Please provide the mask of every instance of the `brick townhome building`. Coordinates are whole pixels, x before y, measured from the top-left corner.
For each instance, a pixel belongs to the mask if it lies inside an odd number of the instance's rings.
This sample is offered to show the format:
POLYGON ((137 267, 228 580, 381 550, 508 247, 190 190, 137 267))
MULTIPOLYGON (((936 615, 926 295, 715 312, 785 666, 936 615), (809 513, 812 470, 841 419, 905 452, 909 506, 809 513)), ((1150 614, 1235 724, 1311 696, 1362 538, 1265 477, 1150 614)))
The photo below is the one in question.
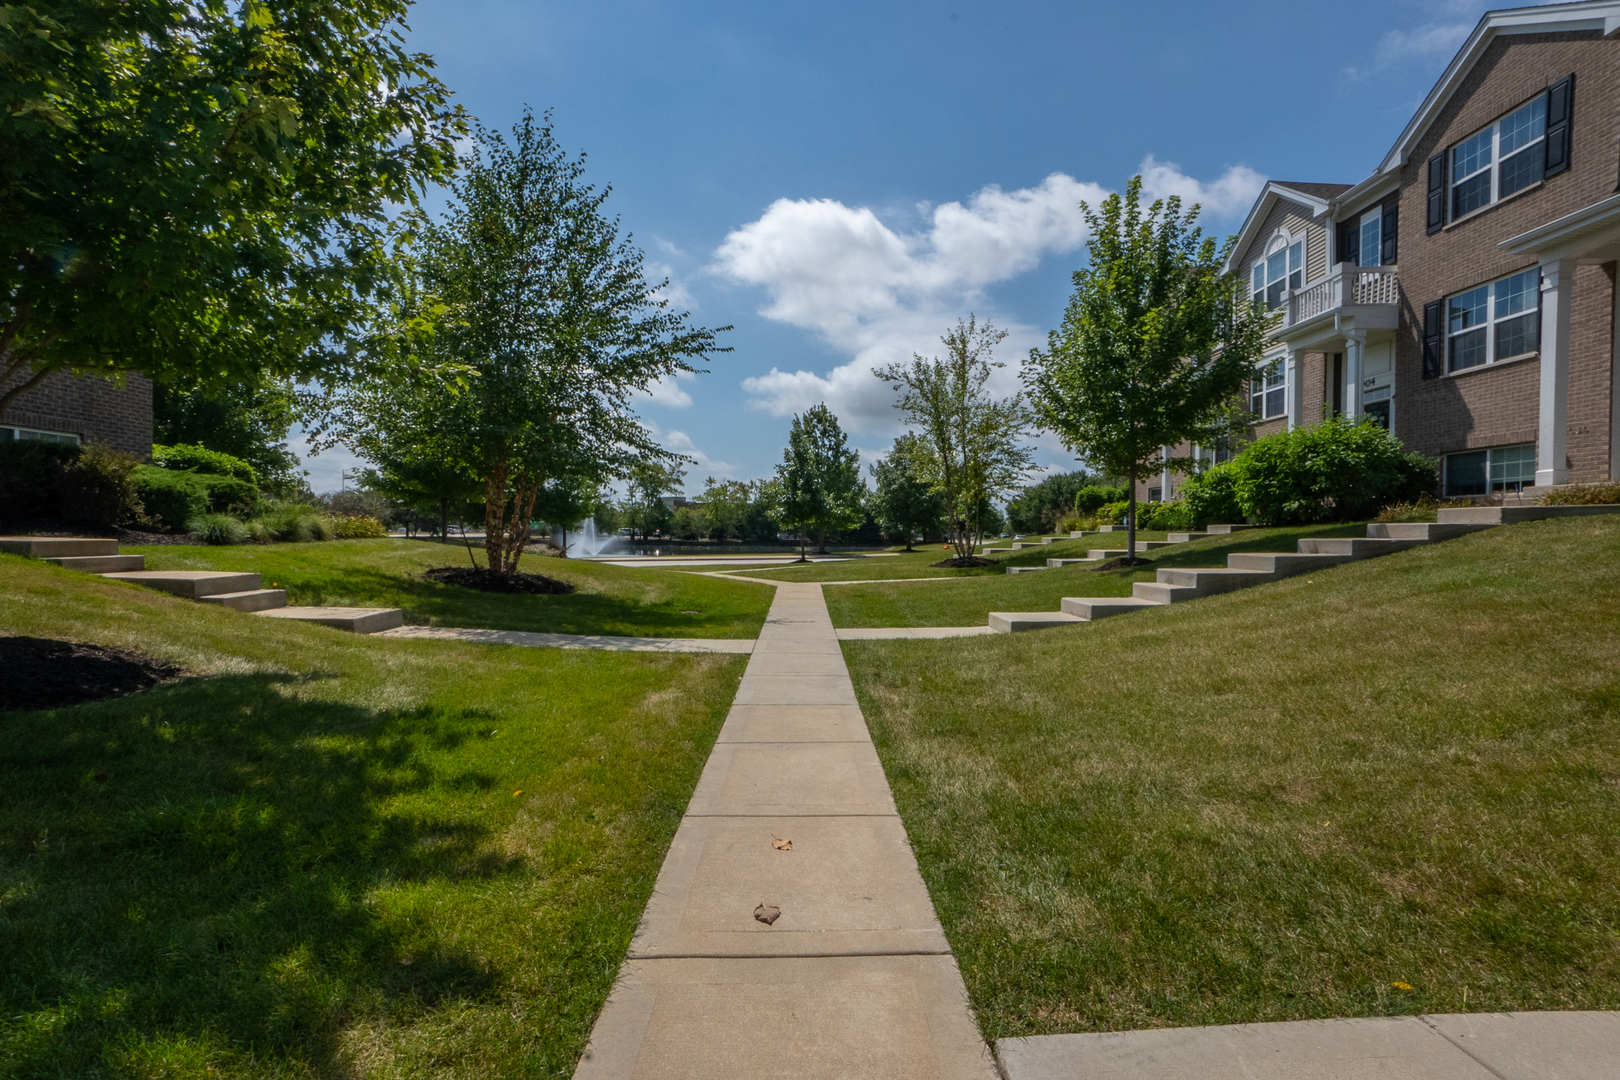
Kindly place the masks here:
MULTIPOLYGON (((145 459, 151 456, 153 432, 152 384, 143 376, 127 373, 122 385, 99 377, 79 377, 63 372, 52 374, 16 399, 0 415, 0 441, 27 439, 74 442, 98 442, 145 459)), ((14 380, 19 383, 26 376, 19 374, 14 380)))
MULTIPOLYGON (((1328 412, 1375 416, 1411 448, 1441 459, 1444 494, 1467 495, 1620 477, 1620 382, 1616 381, 1617 263, 1620 249, 1620 0, 1590 0, 1492 12, 1484 16, 1373 174, 1357 184, 1268 183, 1244 224, 1228 268, 1249 283, 1250 292, 1282 312, 1269 357, 1251 391, 1256 435, 1318 421, 1328 412)), ((1172 497, 1176 478, 1166 473, 1142 496, 1172 497)), ((1183 447, 1177 453, 1212 458, 1212 450, 1183 447)))

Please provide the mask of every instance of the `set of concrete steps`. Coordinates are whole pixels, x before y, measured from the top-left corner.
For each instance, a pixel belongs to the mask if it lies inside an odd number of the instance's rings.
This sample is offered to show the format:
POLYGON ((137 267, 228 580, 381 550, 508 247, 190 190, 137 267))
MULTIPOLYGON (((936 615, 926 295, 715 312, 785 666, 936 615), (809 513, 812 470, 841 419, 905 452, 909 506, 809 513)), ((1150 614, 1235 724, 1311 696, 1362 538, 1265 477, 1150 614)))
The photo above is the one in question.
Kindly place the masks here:
MULTIPOLYGON (((1548 507, 1476 507, 1440 510, 1438 523, 1369 524, 1366 538, 1300 539, 1296 553, 1251 552, 1230 554, 1225 568, 1167 568, 1156 571, 1156 581, 1134 583, 1131 597, 1064 598, 1058 612, 991 612, 988 625, 997 632, 1010 633, 1083 622, 1241 589, 1323 568, 1383 555, 1506 524, 1547 518, 1620 513, 1620 506, 1556 506, 1548 507)), ((1205 535, 1224 535, 1248 526, 1210 526, 1205 535)), ((1048 560, 1057 566, 1088 560, 1048 560)), ((1192 540, 1201 534, 1170 534, 1192 540)), ((1125 552, 1102 552, 1117 558, 1125 552)))
POLYGON ((0 538, 0 552, 35 558, 73 570, 91 573, 108 579, 146 587, 241 612, 316 623, 348 631, 368 634, 399 627, 403 624, 402 611, 392 608, 357 608, 288 606, 286 590, 262 587, 261 575, 254 572, 191 571, 146 571, 144 555, 121 555, 116 539, 21 536, 0 538))

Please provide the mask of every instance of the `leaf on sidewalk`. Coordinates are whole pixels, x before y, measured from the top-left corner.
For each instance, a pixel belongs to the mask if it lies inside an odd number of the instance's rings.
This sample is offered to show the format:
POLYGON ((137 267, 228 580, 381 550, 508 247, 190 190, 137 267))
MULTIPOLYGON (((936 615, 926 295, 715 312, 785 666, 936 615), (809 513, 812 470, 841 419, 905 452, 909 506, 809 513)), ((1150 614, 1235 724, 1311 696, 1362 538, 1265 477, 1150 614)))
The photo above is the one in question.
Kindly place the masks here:
POLYGON ((772 843, 773 848, 783 851, 791 851, 793 846, 791 839, 777 838, 773 838, 772 843))
POLYGON ((762 903, 754 910, 754 918, 768 926, 773 924, 779 918, 781 913, 779 907, 762 903))

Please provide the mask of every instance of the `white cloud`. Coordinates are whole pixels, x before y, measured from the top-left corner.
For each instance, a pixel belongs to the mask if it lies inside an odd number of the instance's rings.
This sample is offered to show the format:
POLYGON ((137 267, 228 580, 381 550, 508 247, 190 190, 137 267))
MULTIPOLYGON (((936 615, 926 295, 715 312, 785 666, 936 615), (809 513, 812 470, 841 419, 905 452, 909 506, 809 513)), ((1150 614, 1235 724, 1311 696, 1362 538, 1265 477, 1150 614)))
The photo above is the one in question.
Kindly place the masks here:
POLYGON ((1382 36, 1366 64, 1345 68, 1345 74, 1354 79, 1364 78, 1406 62, 1448 60, 1467 38, 1489 5, 1479 0, 1452 0, 1434 7, 1433 14, 1439 15, 1443 21, 1430 22, 1410 29, 1391 29, 1382 36))
POLYGON ((679 311, 691 311, 697 308, 697 301, 686 287, 676 276, 674 269, 670 264, 662 262, 644 262, 643 267, 644 278, 650 283, 663 282, 660 286, 652 290, 651 295, 654 300, 667 300, 673 308, 679 311))
POLYGON ((1206 184, 1184 174, 1176 163, 1160 162, 1151 154, 1140 165, 1144 195, 1152 199, 1166 198, 1173 195, 1181 197, 1184 209, 1196 203, 1202 206, 1202 217, 1227 218, 1246 212, 1258 196, 1266 181, 1264 176, 1245 166, 1232 166, 1213 182, 1206 184))
POLYGON ((701 490, 703 480, 710 476, 722 479, 738 479, 741 472, 735 464, 711 458, 701 450, 685 432, 674 429, 664 432, 655 424, 648 423, 647 427, 665 448, 693 459, 694 463, 686 466, 686 489, 690 494, 701 490))
MULTIPOLYGON (((1046 256, 1071 254, 1084 243, 1087 228, 1079 203, 1097 204, 1110 193, 1104 187, 1055 172, 1035 187, 1006 191, 992 184, 967 201, 922 207, 924 228, 904 233, 884 223, 873 210, 828 199, 778 199, 760 218, 731 232, 716 252, 713 271, 735 282, 765 288, 768 299, 760 314, 809 331, 851 360, 826 372, 773 370, 742 382, 754 405, 780 417, 825 401, 851 430, 887 432, 896 427, 892 390, 871 374, 871 368, 918 353, 936 355, 941 333, 971 311, 1010 332, 998 355, 1010 364, 995 379, 999 393, 1014 390, 1018 360, 1045 338, 1041 331, 995 313, 984 289, 1034 269, 1046 256)), ((1177 193, 1204 203, 1211 216, 1221 217, 1245 211, 1265 180, 1247 167, 1234 167, 1207 185, 1150 156, 1142 164, 1144 187, 1154 196, 1177 193)))
POLYGON ((693 403, 691 395, 679 385, 680 381, 695 379, 695 374, 690 372, 679 372, 671 376, 663 377, 651 385, 645 393, 646 398, 656 404, 672 408, 689 408, 693 403))

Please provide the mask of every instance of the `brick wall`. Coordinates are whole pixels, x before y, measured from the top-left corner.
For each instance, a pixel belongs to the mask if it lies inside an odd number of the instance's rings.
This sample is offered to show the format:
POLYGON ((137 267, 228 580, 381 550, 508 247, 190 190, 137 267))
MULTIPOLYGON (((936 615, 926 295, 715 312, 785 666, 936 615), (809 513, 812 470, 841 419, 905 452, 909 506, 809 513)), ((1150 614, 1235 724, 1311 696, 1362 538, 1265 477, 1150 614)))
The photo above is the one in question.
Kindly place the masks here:
MULTIPOLYGON (((152 387, 149 380, 137 374, 126 374, 123 385, 97 377, 77 377, 64 372, 53 374, 18 398, 0 416, 0 426, 17 426, 79 435, 82 441, 102 443, 145 459, 150 458, 153 432, 152 387)), ((8 386, 24 380, 19 375, 8 386)))
MULTIPOLYGON (((1604 40, 1595 32, 1511 36, 1495 40, 1413 149, 1401 175, 1400 280, 1403 294, 1396 352, 1396 430, 1409 447, 1436 456, 1453 451, 1537 441, 1540 360, 1533 358, 1429 380, 1422 379, 1422 305, 1535 264, 1535 258, 1503 252, 1496 244, 1612 195, 1617 185, 1616 148, 1620 133, 1620 115, 1614 107, 1620 87, 1620 41, 1604 40), (1571 169, 1433 235, 1424 234, 1427 159, 1473 134, 1572 72, 1576 74, 1571 169)), ((1596 480, 1608 476, 1614 280, 1611 267, 1579 267, 1573 285, 1569 455, 1572 481, 1596 480)))

